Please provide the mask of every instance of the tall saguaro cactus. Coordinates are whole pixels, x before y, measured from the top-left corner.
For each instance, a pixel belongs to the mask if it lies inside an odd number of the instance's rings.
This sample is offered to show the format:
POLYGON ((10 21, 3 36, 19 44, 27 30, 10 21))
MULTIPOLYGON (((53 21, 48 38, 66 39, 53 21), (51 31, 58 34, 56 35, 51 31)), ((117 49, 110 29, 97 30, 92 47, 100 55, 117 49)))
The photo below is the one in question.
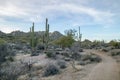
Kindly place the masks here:
POLYGON ((37 44, 37 38, 35 37, 34 28, 34 23, 33 21, 33 25, 30 29, 30 44, 32 48, 32 52, 36 51, 35 50, 35 48, 37 44))
POLYGON ((44 36, 45 40, 45 50, 47 50, 49 41, 49 28, 48 19, 46 17, 46 21, 45 32, 45 38, 44 36))
POLYGON ((80 48, 81 46, 81 42, 82 34, 80 32, 80 25, 79 27, 79 31, 78 40, 80 44, 80 48))

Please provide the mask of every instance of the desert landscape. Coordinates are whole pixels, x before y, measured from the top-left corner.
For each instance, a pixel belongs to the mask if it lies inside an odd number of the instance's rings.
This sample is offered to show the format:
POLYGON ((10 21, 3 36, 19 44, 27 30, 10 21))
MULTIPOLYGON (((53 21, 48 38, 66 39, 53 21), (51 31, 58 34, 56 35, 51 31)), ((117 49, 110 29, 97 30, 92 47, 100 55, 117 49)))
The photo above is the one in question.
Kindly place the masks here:
POLYGON ((89 1, 90 0, 81 1, 77 0, 73 1, 65 0, 67 1, 61 0, 50 1, 46 0, 42 1, 36 0, 30 0, 32 1, 24 0, 19 1, 17 0, 9 0, 11 1, 6 0, 4 1, 0 0, 0 80, 120 80, 120 44, 119 21, 120 17, 119 12, 120 14, 119 7, 119 3, 120 1, 116 2, 113 0, 106 2, 105 0, 97 1, 93 0, 89 1))

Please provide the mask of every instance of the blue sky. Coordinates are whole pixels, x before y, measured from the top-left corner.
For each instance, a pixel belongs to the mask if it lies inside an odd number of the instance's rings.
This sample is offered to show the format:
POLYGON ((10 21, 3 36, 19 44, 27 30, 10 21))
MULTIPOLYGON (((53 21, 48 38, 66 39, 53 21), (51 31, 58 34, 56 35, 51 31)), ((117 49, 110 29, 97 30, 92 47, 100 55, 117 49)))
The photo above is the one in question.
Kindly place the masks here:
POLYGON ((93 40, 97 39, 98 40, 103 40, 108 41, 114 39, 120 39, 120 4, 120 0, 0 0, 0 30, 4 32, 9 33, 12 31, 19 30, 23 31, 28 32, 30 27, 32 26, 32 22, 35 22, 35 29, 36 31, 40 31, 44 30, 45 26, 45 19, 46 17, 49 19, 50 29, 51 32, 56 31, 56 30, 62 32, 60 33, 64 33, 64 30, 69 29, 78 29, 78 26, 81 26, 81 31, 83 35, 83 40, 87 38, 88 39, 93 40))

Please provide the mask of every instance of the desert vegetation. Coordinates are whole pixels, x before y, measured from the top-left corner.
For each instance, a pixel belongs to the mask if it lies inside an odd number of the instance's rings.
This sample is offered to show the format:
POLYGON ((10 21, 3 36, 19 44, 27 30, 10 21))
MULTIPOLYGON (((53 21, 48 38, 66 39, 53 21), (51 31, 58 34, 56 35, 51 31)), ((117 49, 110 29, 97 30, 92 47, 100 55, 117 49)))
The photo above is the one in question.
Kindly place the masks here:
MULTIPOLYGON (((56 31, 52 33, 49 32, 50 26, 50 24, 48 24, 48 20, 46 17, 45 27, 45 31, 37 32, 35 32, 34 27, 34 23, 35 25, 34 21, 31 28, 30 26, 30 31, 27 33, 19 31, 15 31, 9 34, 7 34, 0 32, 1 36, 0 34, 0 80, 41 80, 44 78, 46 78, 52 76, 58 76, 65 73, 63 72, 66 70, 74 70, 80 72, 81 72, 82 68, 87 69, 86 67, 92 64, 95 66, 97 64, 101 62, 102 60, 102 58, 98 55, 93 52, 87 51, 88 50, 96 50, 100 52, 105 52, 107 55, 112 56, 119 58, 120 57, 120 53, 119 48, 120 50, 120 44, 119 40, 113 40, 109 42, 94 40, 96 41, 91 41, 87 39, 86 39, 83 41, 81 41, 82 37, 83 37, 81 32, 80 31, 80 27, 78 27, 78 33, 76 29, 71 29, 65 30, 65 35, 61 34, 60 32, 56 31)), ((117 60, 118 62, 120 61, 118 60, 117 60)), ((92 67, 89 68, 92 68, 93 66, 92 67)))

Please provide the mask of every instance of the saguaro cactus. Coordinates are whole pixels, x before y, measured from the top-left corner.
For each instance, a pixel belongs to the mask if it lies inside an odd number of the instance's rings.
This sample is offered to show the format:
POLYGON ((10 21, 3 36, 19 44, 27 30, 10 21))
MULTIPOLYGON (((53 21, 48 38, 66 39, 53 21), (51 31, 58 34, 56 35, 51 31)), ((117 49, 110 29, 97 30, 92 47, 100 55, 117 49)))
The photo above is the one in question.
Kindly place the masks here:
POLYGON ((30 29, 30 44, 32 48, 32 52, 35 51, 35 48, 37 44, 37 38, 35 37, 34 28, 34 23, 33 21, 33 25, 30 29))
POLYGON ((46 21, 45 32, 45 38, 44 36, 45 40, 45 50, 47 50, 49 41, 49 28, 48 19, 46 17, 46 21))
POLYGON ((80 32, 80 28, 79 26, 79 31, 78 40, 80 44, 80 48, 81 46, 81 42, 82 34, 80 32))

